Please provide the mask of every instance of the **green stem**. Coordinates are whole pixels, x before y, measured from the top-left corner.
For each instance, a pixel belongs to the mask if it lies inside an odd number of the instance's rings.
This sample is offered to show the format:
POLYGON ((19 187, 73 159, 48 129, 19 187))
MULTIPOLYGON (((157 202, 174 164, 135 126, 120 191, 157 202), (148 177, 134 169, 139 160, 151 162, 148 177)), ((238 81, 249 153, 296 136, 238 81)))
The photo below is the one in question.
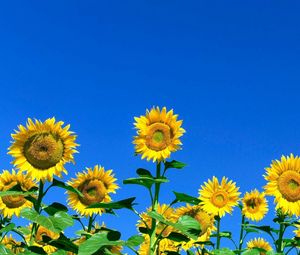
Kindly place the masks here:
POLYGON ((283 243, 283 237, 285 229, 284 220, 285 220, 285 216, 286 215, 282 214, 280 215, 279 216, 279 223, 280 225, 278 237, 276 249, 277 249, 277 252, 282 253, 283 253, 283 248, 284 250, 283 243))
MULTIPOLYGON (((44 183, 41 179, 39 183, 38 197, 36 203, 34 204, 34 208, 36 212, 40 214, 41 212, 41 205, 44 194, 44 190, 43 192, 44 187, 44 183)), ((33 223, 31 234, 30 240, 32 240, 32 239, 36 234, 38 229, 38 225, 35 223, 33 223)))
MULTIPOLYGON (((156 252, 156 234, 157 224, 156 220, 152 218, 151 230, 150 237, 150 254, 148 255, 154 255, 156 252)), ((152 211, 156 211, 157 209, 158 201, 159 199, 160 183, 155 183, 154 199, 153 200, 152 207, 152 211)), ((160 178, 161 176, 161 162, 157 162, 156 169, 156 178, 160 178)))
POLYGON ((238 254, 242 254, 241 253, 243 242, 244 229, 245 217, 246 216, 242 215, 241 227, 240 234, 239 243, 238 254))
POLYGON ((92 215, 88 217, 90 218, 89 219, 87 232, 90 233, 91 229, 92 229, 92 225, 94 220, 93 219, 93 215, 92 215))
POLYGON ((216 249, 219 249, 220 247, 220 239, 221 241, 220 232, 220 222, 221 218, 218 216, 216 216, 217 226, 217 240, 216 249))

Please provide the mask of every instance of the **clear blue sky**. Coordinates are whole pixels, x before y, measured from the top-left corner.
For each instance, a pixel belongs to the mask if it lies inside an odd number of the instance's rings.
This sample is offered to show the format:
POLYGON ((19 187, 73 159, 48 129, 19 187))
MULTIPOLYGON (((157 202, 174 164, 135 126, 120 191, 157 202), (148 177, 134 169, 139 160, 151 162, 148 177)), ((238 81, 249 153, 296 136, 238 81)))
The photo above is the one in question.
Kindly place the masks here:
MULTIPOLYGON (((135 176, 135 170, 142 166, 154 169, 153 165, 133 156, 132 137, 135 133, 133 126, 133 117, 144 114, 146 109, 156 105, 174 109, 184 121, 183 126, 187 132, 183 138, 183 150, 173 154, 173 158, 189 164, 184 171, 169 171, 171 182, 163 187, 161 201, 166 202, 173 200, 172 190, 188 193, 197 197, 200 184, 215 175, 220 178, 225 175, 237 182, 243 192, 265 185, 262 175, 272 160, 289 153, 300 154, 300 5, 298 1, 7 1, 0 4, 0 115, 2 120, 0 127, 0 161, 2 169, 11 169, 11 157, 6 155, 10 140, 10 135, 18 124, 25 123, 28 117, 44 120, 52 116, 71 124, 71 129, 77 133, 80 153, 76 155, 76 166, 68 165, 69 174, 65 180, 86 167, 98 164, 114 170, 121 188, 113 200, 137 196, 138 210, 142 210, 149 202, 142 188, 122 185, 122 179, 135 176)), ((129 212, 119 211, 119 217, 103 217, 108 226, 120 229, 125 238, 134 233, 136 217, 129 212)), ((234 221, 239 220, 238 209, 232 217, 226 217, 224 225, 230 228, 234 221)), ((62 190, 56 190, 55 196, 46 198, 51 203, 62 190)), ((271 222, 271 212, 265 223, 271 222)))

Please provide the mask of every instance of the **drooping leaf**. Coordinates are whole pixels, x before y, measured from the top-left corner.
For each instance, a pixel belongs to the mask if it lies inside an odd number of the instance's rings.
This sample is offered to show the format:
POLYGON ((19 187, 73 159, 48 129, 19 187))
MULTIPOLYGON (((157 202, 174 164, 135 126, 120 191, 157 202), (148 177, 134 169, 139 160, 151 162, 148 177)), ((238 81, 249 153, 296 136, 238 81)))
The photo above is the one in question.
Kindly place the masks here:
POLYGON ((137 174, 141 177, 147 177, 154 178, 151 173, 151 172, 147 170, 142 168, 138 168, 136 171, 137 174))
POLYGON ((105 203, 95 203, 87 207, 88 208, 97 208, 114 209, 121 209, 126 208, 132 210, 133 208, 134 203, 133 202, 135 199, 135 197, 131 197, 131 198, 126 199, 115 202, 105 203))
POLYGON ((51 185, 54 186, 60 187, 64 189, 72 192, 75 193, 80 196, 83 197, 83 194, 77 189, 71 186, 66 184, 63 182, 56 179, 53 179, 53 181, 51 185))
POLYGON ((144 237, 140 235, 133 235, 135 236, 131 236, 125 243, 126 246, 133 247, 139 246, 140 244, 144 242, 144 237))
POLYGON ((14 229, 15 228, 15 224, 14 223, 10 223, 4 227, 0 229, 0 233, 3 233, 8 232, 14 229))
POLYGON ((191 203, 189 204, 198 205, 201 201, 201 200, 195 197, 188 195, 184 193, 181 193, 173 191, 174 195, 175 193, 176 199, 177 201, 182 202, 191 203))
POLYGON ((123 181, 123 184, 134 184, 143 186, 149 189, 151 188, 153 184, 158 183, 165 183, 169 181, 168 179, 164 177, 165 178, 156 178, 145 176, 143 177, 133 178, 129 178, 123 181))
POLYGON ((68 210, 68 208, 64 205, 60 203, 55 202, 45 208, 44 209, 48 214, 52 216, 53 215, 58 212, 61 211, 67 212, 68 210))
POLYGON ((173 160, 169 162, 167 160, 165 163, 165 169, 173 168, 177 169, 181 169, 185 167, 186 165, 185 163, 174 160, 173 160))

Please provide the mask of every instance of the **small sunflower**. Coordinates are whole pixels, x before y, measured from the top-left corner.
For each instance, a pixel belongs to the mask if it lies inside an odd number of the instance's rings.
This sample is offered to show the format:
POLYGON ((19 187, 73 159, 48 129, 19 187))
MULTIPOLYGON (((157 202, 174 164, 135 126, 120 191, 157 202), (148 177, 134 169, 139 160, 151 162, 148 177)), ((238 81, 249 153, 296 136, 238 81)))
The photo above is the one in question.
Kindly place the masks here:
MULTIPOLYGON (((175 223, 177 221, 177 217, 174 213, 174 209, 166 204, 161 204, 163 205, 158 204, 157 207, 156 212, 160 214, 167 220, 175 223)), ((138 227, 149 228, 151 229, 152 225, 152 218, 145 213, 142 213, 141 216, 141 220, 139 220, 137 225, 138 227)), ((162 231, 162 236, 165 237, 166 237, 172 232, 173 228, 174 227, 168 226, 166 228, 166 225, 160 222, 159 222, 156 229, 156 234, 159 235, 162 231)), ((151 207, 150 209, 149 207, 147 211, 151 211, 151 207)))
POLYGON ((206 212, 202 209, 200 205, 196 205, 192 206, 188 204, 185 206, 183 206, 176 209, 175 215, 179 218, 183 216, 187 215, 192 217, 198 221, 201 227, 201 232, 198 237, 197 240, 191 240, 188 242, 183 242, 181 243, 181 247, 185 250, 189 249, 193 246, 198 245, 194 243, 208 241, 210 238, 210 233, 216 229, 214 225, 214 216, 206 212))
POLYGON ((148 160, 158 161, 162 161, 169 157, 170 157, 171 152, 174 152, 180 149, 181 142, 179 138, 182 136, 185 131, 181 126, 182 124, 182 120, 177 120, 178 115, 174 115, 173 110, 167 112, 166 107, 163 107, 161 111, 160 111, 159 107, 154 107, 149 111, 148 109, 145 116, 135 117, 135 121, 134 125, 137 130, 137 136, 134 137, 135 150, 137 154, 142 154, 142 159, 146 158, 148 160))
POLYGON ((243 209, 242 210, 243 215, 247 218, 253 221, 261 221, 268 211, 268 207, 267 200, 264 193, 257 192, 259 191, 255 189, 249 193, 247 191, 242 200, 243 209))
POLYGON ((62 176, 62 172, 67 173, 67 171, 64 167, 64 164, 68 162, 74 162, 73 154, 78 151, 74 149, 79 145, 75 143, 76 136, 74 135, 72 131, 69 131, 70 125, 63 127, 64 121, 55 122, 55 118, 47 119, 44 123, 36 119, 34 123, 29 117, 26 127, 22 125, 19 125, 19 130, 14 134, 12 134, 13 142, 9 149, 8 154, 12 155, 14 158, 13 164, 22 171, 27 171, 29 175, 35 179, 44 181, 46 179, 52 182, 53 175, 62 176))
POLYGON ((199 198, 202 202, 199 204, 202 206, 203 210, 214 215, 218 215, 219 217, 223 217, 227 213, 231 213, 233 209, 238 203, 240 192, 238 192, 239 189, 233 181, 228 181, 228 178, 223 177, 220 183, 216 177, 213 177, 213 179, 207 181, 209 182, 204 182, 204 184, 199 191, 199 198))
POLYGON ((276 209, 281 209, 283 213, 291 215, 292 214, 300 217, 300 158, 291 154, 290 157, 281 156, 281 161, 277 160, 273 161, 270 167, 266 168, 267 173, 264 177, 268 182, 264 188, 267 195, 275 196, 276 209))
POLYGON ((293 231, 295 235, 295 237, 300 238, 300 225, 299 224, 295 225, 297 226, 297 229, 293 231))
MULTIPOLYGON (((162 255, 166 255, 170 253, 171 252, 178 252, 179 249, 174 242, 166 238, 163 239, 158 242, 158 249, 156 254, 162 255)), ((139 249, 138 252, 139 255, 149 255, 150 253, 150 239, 148 235, 146 236, 145 237, 145 241, 141 244, 139 249)))
POLYGON ((67 191, 68 197, 68 202, 70 206, 76 211, 82 215, 90 216, 94 213, 101 214, 105 210, 101 208, 85 208, 88 206, 95 203, 104 202, 109 202, 112 200, 108 193, 115 193, 117 188, 119 188, 115 181, 114 175, 112 170, 106 170, 102 167, 97 165, 93 168, 87 168, 87 171, 85 171, 76 175, 76 178, 72 178, 72 179, 68 184, 73 187, 79 190, 84 195, 82 197, 73 192, 67 191))
MULTIPOLYGON (((54 240, 58 239, 60 235, 57 233, 55 233, 44 227, 40 225, 39 225, 36 233, 34 238, 32 240, 31 238, 31 234, 26 235, 25 238, 29 245, 32 245, 40 247, 48 254, 50 254, 54 253, 57 249, 57 248, 44 242, 43 240, 43 236, 46 236, 54 240)), ((31 231, 33 227, 33 224, 30 224, 28 227, 31 233, 31 231)))
MULTIPOLYGON (((36 186, 36 185, 29 176, 24 174, 20 172, 16 173, 13 169, 11 174, 8 170, 4 170, 0 177, 0 191, 6 191, 12 188, 18 184, 24 192, 28 191, 36 186)), ((32 207, 32 203, 26 199, 23 195, 8 195, 0 197, 0 209, 5 217, 11 217, 15 215, 19 217, 20 213, 23 208, 28 208, 32 207)))
POLYGON ((267 253, 264 253, 272 250, 272 248, 271 246, 265 239, 261 238, 255 238, 253 239, 248 242, 247 243, 247 249, 252 249, 257 248, 265 250, 265 252, 260 252, 260 255, 264 255, 267 253))
POLYGON ((14 254, 18 254, 24 252, 24 248, 21 247, 21 242, 15 240, 12 236, 12 235, 7 236, 7 235, 2 239, 1 244, 2 244, 8 249, 14 253, 14 254))

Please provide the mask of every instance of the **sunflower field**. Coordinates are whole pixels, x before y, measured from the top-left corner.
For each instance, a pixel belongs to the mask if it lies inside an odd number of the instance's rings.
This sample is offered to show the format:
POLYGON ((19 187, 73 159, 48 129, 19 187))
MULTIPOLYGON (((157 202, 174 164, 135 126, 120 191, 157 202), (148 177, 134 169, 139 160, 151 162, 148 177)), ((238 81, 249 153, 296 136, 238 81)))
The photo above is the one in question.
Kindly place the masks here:
POLYGON ((271 162, 264 175, 266 186, 240 194, 237 183, 225 177, 219 179, 214 176, 200 184, 198 198, 184 193, 174 192, 172 202, 167 204, 160 201, 160 193, 162 185, 169 181, 167 177, 168 169, 182 169, 186 164, 173 159, 172 154, 181 149, 181 138, 184 134, 183 123, 173 111, 165 108, 154 107, 141 116, 134 118, 135 135, 133 141, 135 154, 153 163, 153 169, 136 168, 136 176, 123 180, 123 185, 139 185, 147 190, 151 204, 141 213, 134 208, 139 198, 131 197, 117 201, 112 201, 111 194, 116 193, 119 187, 113 170, 97 165, 78 172, 75 177, 64 182, 62 174, 68 174, 64 164, 75 163, 74 155, 78 149, 75 133, 70 130, 70 126, 51 118, 44 121, 28 119, 26 125, 19 125, 12 135, 12 140, 8 152, 12 157, 13 171, 3 170, 0 175, 0 233, 1 237, 0 254, 12 254, 95 255, 108 254, 173 255, 179 254, 198 255, 242 255, 259 255, 300 254, 300 223, 298 219, 300 215, 300 158, 292 154, 271 162), (99 220, 102 214, 111 214, 113 218, 116 210, 128 210, 135 214, 137 219, 136 227, 137 233, 126 240, 121 239, 122 229, 111 229, 99 220), (222 219, 234 210, 240 211, 240 222, 232 224, 239 224, 240 232, 236 233, 222 229, 222 219), (55 187, 68 195, 65 203, 55 202, 45 205, 44 198, 55 187), (273 213, 274 218, 270 225, 258 224, 268 213, 273 213), (267 196, 275 203, 275 212, 269 212, 267 196), (70 237, 65 230, 78 225, 77 230, 70 237), (17 217, 28 223, 24 226, 18 225, 17 217), (229 247, 223 246, 224 238, 233 244, 229 247), (262 234, 269 236, 263 239, 262 234))

